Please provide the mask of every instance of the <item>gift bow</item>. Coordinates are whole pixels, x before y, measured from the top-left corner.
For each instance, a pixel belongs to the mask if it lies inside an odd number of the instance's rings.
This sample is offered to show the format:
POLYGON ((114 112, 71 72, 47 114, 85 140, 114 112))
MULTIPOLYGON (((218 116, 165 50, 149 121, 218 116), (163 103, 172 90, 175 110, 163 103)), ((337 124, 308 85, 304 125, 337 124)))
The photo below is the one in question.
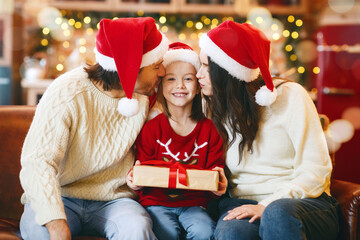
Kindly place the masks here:
POLYGON ((187 174, 186 169, 204 169, 196 165, 182 164, 178 161, 174 162, 167 162, 160 160, 151 160, 149 161, 141 162, 141 165, 145 165, 162 166, 169 167, 169 177, 168 188, 176 188, 177 178, 178 176, 179 182, 183 185, 188 186, 187 181, 187 174), (179 173, 179 174, 176 173, 180 172, 179 173))

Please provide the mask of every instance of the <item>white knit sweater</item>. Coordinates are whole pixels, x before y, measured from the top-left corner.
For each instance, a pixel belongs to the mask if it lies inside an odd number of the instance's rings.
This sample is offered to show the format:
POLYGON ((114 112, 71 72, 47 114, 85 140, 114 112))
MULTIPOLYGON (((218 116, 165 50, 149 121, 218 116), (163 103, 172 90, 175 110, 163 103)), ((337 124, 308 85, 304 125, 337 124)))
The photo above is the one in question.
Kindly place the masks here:
POLYGON ((21 199, 22 203, 30 202, 36 214, 36 222, 41 225, 55 219, 66 219, 62 202, 61 196, 91 200, 107 201, 123 197, 135 197, 134 192, 128 189, 125 180, 126 174, 132 166, 134 161, 132 146, 147 117, 149 101, 147 97, 135 94, 140 103, 140 110, 138 114, 130 118, 120 115, 116 109, 119 99, 110 97, 98 90, 87 77, 87 73, 80 67, 57 78, 46 91, 37 107, 35 115, 24 144, 21 157, 22 169, 20 173, 20 178, 24 193, 21 199))
MULTIPOLYGON (((236 142, 230 148, 227 153, 227 165, 231 173, 229 184, 233 187, 230 193, 232 197, 256 200, 261 204, 266 206, 273 201, 282 198, 300 198, 317 197, 325 191, 329 194, 330 179, 332 168, 331 161, 317 111, 307 92, 301 85, 294 83, 285 83, 278 88, 278 96, 276 102, 264 109, 263 121, 260 122, 259 129, 253 145, 253 154, 245 150, 242 157, 239 161, 238 145, 241 137, 237 136, 236 142)), ((280 82, 276 80, 275 85, 280 82)))

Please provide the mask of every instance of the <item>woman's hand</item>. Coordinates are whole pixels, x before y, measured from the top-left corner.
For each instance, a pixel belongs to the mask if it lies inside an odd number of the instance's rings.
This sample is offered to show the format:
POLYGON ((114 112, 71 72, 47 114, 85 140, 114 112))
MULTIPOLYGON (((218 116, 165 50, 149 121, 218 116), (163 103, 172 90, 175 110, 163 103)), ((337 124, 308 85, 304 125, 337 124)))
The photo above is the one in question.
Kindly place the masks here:
POLYGON ((211 170, 215 170, 219 172, 219 180, 218 191, 213 191, 211 192, 218 196, 219 196, 223 195, 226 191, 228 183, 227 179, 225 175, 224 169, 219 167, 216 167, 211 170))
MULTIPOLYGON (((128 173, 126 178, 126 182, 128 186, 132 189, 136 191, 136 190, 140 190, 144 187, 134 185, 133 182, 133 167, 128 173)), ((138 165, 140 165, 140 161, 138 160, 135 162, 135 166, 138 165)))
POLYGON ((243 205, 239 207, 233 209, 229 211, 228 210, 228 215, 226 215, 223 219, 224 221, 231 220, 236 218, 237 219, 250 218, 249 222, 251 223, 258 219, 260 219, 265 208, 265 206, 264 206, 260 204, 256 205, 243 205))

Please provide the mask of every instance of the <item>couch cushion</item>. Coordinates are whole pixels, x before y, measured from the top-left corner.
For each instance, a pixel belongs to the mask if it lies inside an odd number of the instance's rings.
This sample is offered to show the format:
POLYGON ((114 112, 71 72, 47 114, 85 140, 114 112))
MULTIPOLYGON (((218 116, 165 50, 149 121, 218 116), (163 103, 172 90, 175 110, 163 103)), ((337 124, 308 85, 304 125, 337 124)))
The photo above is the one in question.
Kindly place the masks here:
POLYGON ((34 115, 35 107, 23 106, 0 106, 0 182, 0 218, 10 218, 19 220, 24 208, 20 202, 20 198, 23 191, 21 187, 19 178, 20 166, 20 156, 23 143, 34 115))

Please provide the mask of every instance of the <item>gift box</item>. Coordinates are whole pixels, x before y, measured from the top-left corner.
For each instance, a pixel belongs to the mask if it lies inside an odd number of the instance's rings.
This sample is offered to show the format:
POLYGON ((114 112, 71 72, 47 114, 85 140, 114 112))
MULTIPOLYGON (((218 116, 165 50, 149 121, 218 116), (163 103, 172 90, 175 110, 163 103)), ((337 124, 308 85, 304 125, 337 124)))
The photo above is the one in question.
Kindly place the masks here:
POLYGON ((140 186, 155 187, 166 188, 170 188, 187 189, 196 190, 217 191, 218 189, 219 176, 218 171, 208 170, 186 169, 186 184, 180 183, 179 179, 180 171, 179 169, 175 169, 175 174, 171 173, 170 168, 168 167, 162 167, 143 165, 134 166, 133 179, 133 184, 140 186), (173 182, 173 184, 170 183, 173 182))

